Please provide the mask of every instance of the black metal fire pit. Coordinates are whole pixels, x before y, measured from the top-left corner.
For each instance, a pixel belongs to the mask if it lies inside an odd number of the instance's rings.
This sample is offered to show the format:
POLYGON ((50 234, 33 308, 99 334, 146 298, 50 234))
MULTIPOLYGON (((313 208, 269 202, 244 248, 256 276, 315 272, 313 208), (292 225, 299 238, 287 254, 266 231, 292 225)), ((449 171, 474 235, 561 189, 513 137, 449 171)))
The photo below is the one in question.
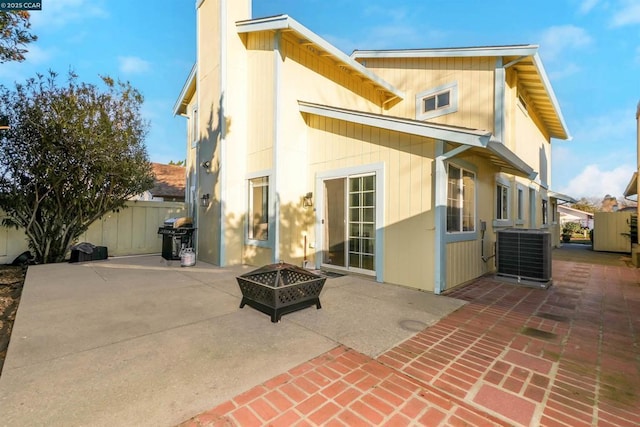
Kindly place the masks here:
POLYGON ((256 309, 271 316, 271 321, 277 323, 283 314, 299 310, 315 304, 317 309, 321 308, 319 297, 325 282, 326 278, 315 274, 309 271, 290 264, 282 263, 267 265, 237 277, 238 283, 243 296, 240 306, 241 309, 247 304, 256 309))

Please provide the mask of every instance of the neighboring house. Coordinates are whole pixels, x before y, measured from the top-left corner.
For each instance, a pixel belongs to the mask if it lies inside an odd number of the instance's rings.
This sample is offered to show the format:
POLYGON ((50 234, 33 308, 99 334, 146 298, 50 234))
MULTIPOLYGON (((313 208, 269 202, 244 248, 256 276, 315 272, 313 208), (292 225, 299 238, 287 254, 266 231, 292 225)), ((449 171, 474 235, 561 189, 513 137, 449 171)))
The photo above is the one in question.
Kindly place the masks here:
POLYGON ((558 207, 559 218, 561 227, 565 224, 571 222, 575 222, 580 224, 584 228, 593 229, 594 219, 594 214, 590 212, 586 212, 581 210, 576 209, 560 204, 558 207))
POLYGON ((151 162, 152 169, 155 176, 153 188, 136 197, 131 200, 152 201, 166 201, 185 202, 185 190, 186 168, 183 166, 155 163, 151 162))
POLYGON ((201 0, 197 3, 197 61, 186 82, 173 111, 188 118, 187 197, 197 221, 198 259, 218 265, 248 264, 257 265, 282 261, 371 275, 378 280, 440 293, 495 269, 493 255, 496 230, 507 227, 549 228, 558 243, 557 201, 573 199, 551 191, 551 139, 569 139, 569 132, 535 45, 524 45, 443 49, 356 51, 350 57, 287 15, 251 19, 251 1, 224 2, 201 0))

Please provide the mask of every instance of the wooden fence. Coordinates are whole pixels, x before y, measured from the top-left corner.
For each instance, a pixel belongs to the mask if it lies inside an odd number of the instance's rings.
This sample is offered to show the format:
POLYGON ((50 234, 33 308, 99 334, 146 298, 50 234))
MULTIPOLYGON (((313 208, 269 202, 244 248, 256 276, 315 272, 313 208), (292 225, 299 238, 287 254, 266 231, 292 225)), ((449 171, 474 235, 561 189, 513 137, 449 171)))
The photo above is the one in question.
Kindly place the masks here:
MULTIPOLYGON (((185 216, 186 208, 184 203, 174 202, 130 201, 125 208, 113 213, 108 213, 101 219, 93 223, 84 235, 80 237, 79 242, 88 242, 98 246, 106 246, 110 256, 118 256, 160 253, 162 248, 162 237, 157 234, 158 227, 162 225, 165 219, 185 216)), ((23 230, 19 230, 0 227, 0 264, 10 263, 20 254, 28 249, 26 237, 23 230)))

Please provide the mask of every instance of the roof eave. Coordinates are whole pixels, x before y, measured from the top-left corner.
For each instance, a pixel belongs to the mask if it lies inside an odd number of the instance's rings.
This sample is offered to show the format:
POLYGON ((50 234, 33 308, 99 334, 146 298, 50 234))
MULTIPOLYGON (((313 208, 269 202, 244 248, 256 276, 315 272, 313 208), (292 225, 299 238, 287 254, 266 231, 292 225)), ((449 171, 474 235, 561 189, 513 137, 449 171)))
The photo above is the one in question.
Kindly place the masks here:
POLYGON ((404 92, 385 81, 371 71, 337 48, 286 14, 270 17, 236 22, 237 31, 240 33, 247 33, 265 31, 290 30, 295 32, 302 38, 314 44, 321 50, 348 68, 356 72, 370 81, 386 92, 388 100, 397 98, 402 99, 406 98, 404 92))
POLYGON ((577 200, 570 196, 560 193, 553 191, 548 191, 548 193, 547 193, 549 197, 571 203, 577 203, 577 200))
POLYGON ((355 59, 362 58, 428 58, 451 57, 482 57, 505 56, 533 56, 539 47, 536 45, 508 45, 506 46, 488 46, 470 47, 448 48, 422 49, 377 50, 356 50, 352 53, 351 57, 355 59))
POLYGON ((182 88, 178 98, 174 106, 173 111, 174 115, 184 115, 186 112, 186 108, 190 101, 196 88, 196 81, 197 63, 194 63, 190 72, 182 88))
POLYGON ((486 147, 491 137, 491 133, 486 131, 481 131, 470 129, 455 129, 451 127, 435 125, 396 117, 384 116, 377 114, 345 109, 300 101, 298 101, 300 112, 336 119, 413 135, 457 143, 474 147, 486 147))
POLYGON ((534 64, 537 70, 545 90, 557 115, 558 120, 562 128, 563 132, 562 134, 552 134, 551 136, 558 139, 568 140, 572 140, 572 136, 571 136, 567 126, 554 91, 548 77, 538 53, 537 52, 532 55, 534 64))
POLYGON ((629 197, 635 195, 637 195, 637 183, 638 173, 634 172, 623 194, 625 198, 626 197, 629 197))
POLYGON ((531 180, 534 180, 538 174, 535 170, 502 143, 497 141, 491 140, 486 147, 491 153, 497 156, 507 163, 513 168, 515 172, 519 172, 519 174, 531 180))

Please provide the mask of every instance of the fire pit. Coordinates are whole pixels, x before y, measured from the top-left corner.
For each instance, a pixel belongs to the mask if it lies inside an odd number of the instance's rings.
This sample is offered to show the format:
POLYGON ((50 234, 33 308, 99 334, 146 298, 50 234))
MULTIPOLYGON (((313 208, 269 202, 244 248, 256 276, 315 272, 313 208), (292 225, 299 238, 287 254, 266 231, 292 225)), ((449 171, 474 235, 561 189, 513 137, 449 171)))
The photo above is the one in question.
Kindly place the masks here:
POLYGON ((299 310, 315 304, 317 309, 321 308, 319 296, 326 279, 309 271, 290 264, 282 263, 267 265, 237 277, 238 283, 243 296, 240 306, 241 309, 247 304, 256 309, 271 316, 271 321, 277 323, 283 314, 299 310))

